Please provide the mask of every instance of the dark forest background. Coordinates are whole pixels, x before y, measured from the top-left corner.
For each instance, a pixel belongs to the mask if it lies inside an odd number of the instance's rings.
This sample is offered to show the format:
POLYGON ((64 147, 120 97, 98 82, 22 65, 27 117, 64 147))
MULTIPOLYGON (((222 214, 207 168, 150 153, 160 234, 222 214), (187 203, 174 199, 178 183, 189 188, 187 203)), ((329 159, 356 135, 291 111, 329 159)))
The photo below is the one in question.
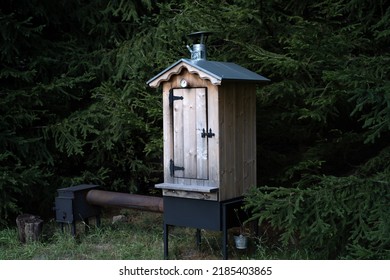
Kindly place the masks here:
POLYGON ((57 189, 81 183, 95 183, 108 190, 159 195, 153 189, 153 184, 162 180, 162 115, 161 92, 147 87, 146 81, 180 58, 188 57, 186 34, 201 30, 214 31, 208 42, 208 59, 234 62, 269 78, 273 81, 257 90, 258 184, 246 197, 246 204, 260 221, 265 231, 270 228, 278 246, 307 250, 315 258, 390 258, 390 20, 389 0, 321 0, 317 1, 265 0, 196 1, 192 0, 141 1, 131 0, 69 0, 65 1, 37 0, 2 0, 0 7, 0 226, 8 226, 17 214, 26 211, 50 218, 57 189))

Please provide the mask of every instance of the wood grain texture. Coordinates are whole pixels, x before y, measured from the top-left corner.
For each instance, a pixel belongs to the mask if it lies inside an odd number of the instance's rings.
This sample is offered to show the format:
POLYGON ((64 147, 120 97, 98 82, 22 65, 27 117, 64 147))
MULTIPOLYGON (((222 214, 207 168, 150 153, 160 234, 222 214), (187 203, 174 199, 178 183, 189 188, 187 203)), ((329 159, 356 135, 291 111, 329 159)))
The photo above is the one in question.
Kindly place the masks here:
POLYGON ((217 199, 221 201, 242 196, 248 189, 256 184, 256 85, 251 83, 235 82, 227 82, 220 85, 215 85, 184 68, 176 74, 171 75, 168 81, 163 82, 164 154, 164 183, 157 185, 164 190, 164 195, 203 199, 202 193, 208 193, 204 190, 213 189, 217 194, 211 199, 217 199), (175 171, 175 177, 170 176, 169 163, 173 158, 176 166, 185 166, 185 171, 175 171), (174 89, 174 95, 183 96, 183 100, 175 101, 173 106, 169 106, 168 98, 170 89, 174 89), (215 135, 209 139, 200 137, 204 127, 207 132, 211 128, 215 135), (188 88, 180 88, 180 79, 186 79, 188 83, 188 88))

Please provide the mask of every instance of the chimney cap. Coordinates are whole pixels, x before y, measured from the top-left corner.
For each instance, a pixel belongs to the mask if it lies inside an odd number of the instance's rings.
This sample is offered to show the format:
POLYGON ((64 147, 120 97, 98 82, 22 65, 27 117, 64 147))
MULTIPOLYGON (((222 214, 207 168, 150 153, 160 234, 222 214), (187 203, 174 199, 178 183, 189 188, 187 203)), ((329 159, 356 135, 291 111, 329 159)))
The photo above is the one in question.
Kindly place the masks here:
POLYGON ((213 34, 213 32, 207 31, 197 31, 199 32, 195 32, 188 34, 188 38, 189 37, 192 39, 200 38, 200 44, 204 44, 206 42, 207 38, 210 34, 213 34))

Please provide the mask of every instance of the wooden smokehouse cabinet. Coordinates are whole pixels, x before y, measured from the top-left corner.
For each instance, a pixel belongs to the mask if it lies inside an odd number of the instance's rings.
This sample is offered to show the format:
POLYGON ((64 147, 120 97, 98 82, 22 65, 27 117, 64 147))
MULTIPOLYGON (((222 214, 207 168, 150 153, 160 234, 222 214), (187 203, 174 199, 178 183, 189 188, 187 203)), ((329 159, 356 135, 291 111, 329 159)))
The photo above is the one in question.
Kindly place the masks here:
POLYGON ((266 78, 233 63, 212 61, 206 60, 204 44, 194 45, 191 59, 181 59, 147 82, 149 86, 156 88, 162 85, 163 95, 163 113, 164 163, 164 182, 155 186, 162 189, 165 196, 215 201, 223 201, 242 196, 249 187, 256 185, 256 83, 268 81, 266 78))
POLYGON ((233 63, 212 61, 206 60, 206 50, 203 40, 209 32, 198 32, 189 35, 195 37, 200 36, 200 44, 194 44, 192 49, 188 47, 191 53, 191 59, 180 59, 147 82, 150 87, 156 88, 162 86, 163 98, 164 182, 154 186, 163 190, 164 212, 164 257, 168 258, 168 236, 169 226, 182 226, 197 228, 197 243, 200 244, 200 229, 218 230, 223 232, 222 245, 223 257, 227 259, 228 229, 239 225, 236 210, 242 206, 242 197, 249 187, 256 185, 256 83, 269 81, 268 79, 233 63))

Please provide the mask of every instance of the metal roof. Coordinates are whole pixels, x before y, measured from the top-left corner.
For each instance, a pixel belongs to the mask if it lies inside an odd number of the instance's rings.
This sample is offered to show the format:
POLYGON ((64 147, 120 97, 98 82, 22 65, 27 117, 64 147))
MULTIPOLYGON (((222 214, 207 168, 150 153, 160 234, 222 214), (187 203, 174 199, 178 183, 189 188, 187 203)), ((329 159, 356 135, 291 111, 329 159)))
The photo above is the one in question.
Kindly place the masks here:
POLYGON ((166 73, 177 65, 183 62, 205 73, 206 74, 211 76, 218 80, 223 81, 229 80, 232 81, 238 81, 261 82, 271 81, 270 80, 258 74, 238 65, 234 63, 228 62, 221 62, 205 60, 199 60, 181 59, 176 62, 158 74, 147 82, 149 84, 161 76, 166 73))

